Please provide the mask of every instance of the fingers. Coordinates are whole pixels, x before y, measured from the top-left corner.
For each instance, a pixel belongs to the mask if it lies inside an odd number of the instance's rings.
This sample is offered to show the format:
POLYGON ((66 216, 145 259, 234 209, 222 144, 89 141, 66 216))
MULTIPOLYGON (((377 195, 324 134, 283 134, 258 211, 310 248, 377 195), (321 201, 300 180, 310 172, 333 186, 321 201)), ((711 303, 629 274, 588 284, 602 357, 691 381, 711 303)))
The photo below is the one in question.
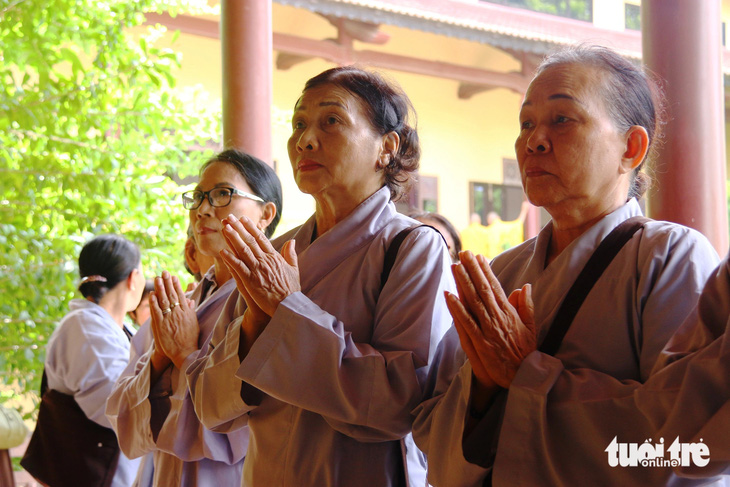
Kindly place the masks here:
POLYGON ((225 265, 230 271, 236 283, 238 291, 243 294, 245 292, 245 281, 250 277, 250 269, 228 249, 223 249, 220 253, 225 265))
POLYGON ((519 298, 519 305, 518 310, 520 310, 520 316, 524 324, 534 332, 535 328, 534 307, 534 303, 532 297, 532 291, 531 284, 528 283, 523 286, 519 298))
POLYGON ((168 310, 170 306, 170 303, 163 278, 159 276, 157 276, 154 281, 154 293, 156 296, 156 300, 158 305, 161 310, 168 310))
MULTIPOLYGON (((168 271, 162 271, 162 280, 164 287, 164 292, 166 293, 167 299, 169 302, 169 306, 171 310, 180 305, 180 298, 175 288, 175 283, 174 281, 178 279, 173 277, 168 271)), ((184 296, 181 298, 184 299, 184 296)), ((179 288, 179 282, 178 285, 179 288)))
POLYGON ((490 286, 490 288, 500 308, 503 308, 507 305, 508 301, 501 284, 494 274, 487 258, 482 255, 478 255, 476 259, 482 272, 486 278, 490 286))
POLYGON ((494 294, 491 283, 488 280, 475 256, 469 251, 462 251, 459 256, 461 263, 467 273, 479 300, 484 303, 487 312, 490 316, 501 308, 494 294))
POLYGON ((531 284, 527 283, 522 287, 520 295, 520 306, 530 310, 534 310, 534 303, 532 299, 532 289, 531 284))
POLYGON ((258 259, 263 255, 258 246, 254 244, 254 248, 257 250, 258 254, 254 254, 250 244, 254 243, 254 238, 245 230, 239 221, 235 221, 231 224, 229 219, 225 219, 222 233, 231 252, 242 262, 249 268, 254 268, 258 259))
MULTIPOLYGON (((266 253, 271 253, 276 252, 270 241, 252 220, 245 216, 242 216, 239 221, 250 235, 253 236, 260 250, 266 253)), ((234 215, 229 215, 230 219, 234 215)))
POLYGON ((151 328, 155 342, 158 343, 160 342, 160 332, 159 328, 161 325, 163 317, 155 292, 151 292, 148 299, 150 306, 150 320, 151 328))
POLYGON ((458 298, 462 303, 466 302, 466 298, 464 290, 462 290, 462 285, 466 286, 468 283, 462 283, 465 274, 460 263, 455 263, 451 265, 452 273, 454 277, 457 289, 458 298))
POLYGON ((489 375, 475 344, 475 341, 484 344, 484 340, 479 335, 480 333, 476 324, 466 310, 463 305, 456 296, 446 291, 445 294, 447 306, 454 320, 454 324, 461 343, 462 348, 471 362, 473 371, 476 377, 483 383, 487 383, 489 375))
POLYGON ((534 331, 534 306, 531 294, 531 284, 526 284, 520 289, 513 290, 508 299, 509 303, 515 308, 523 324, 530 329, 534 331))
POLYGON ((294 239, 293 239, 286 242, 282 248, 281 253, 287 263, 288 264, 294 267, 298 267, 298 258, 296 252, 296 243, 294 239))
POLYGON ((163 317, 171 312, 177 307, 185 303, 186 298, 180 284, 179 280, 176 276, 172 276, 169 272, 165 270, 162 275, 155 278, 155 292, 161 311, 163 317))
POLYGON ((487 326, 492 326, 489 323, 491 316, 496 311, 487 309, 487 305, 478 293, 474 283, 463 264, 454 264, 452 268, 460 300, 468 312, 477 319, 482 327, 487 326))
POLYGON ((162 320, 162 316, 161 309, 158 302, 157 298, 154 292, 151 292, 149 295, 148 300, 150 308, 151 318, 153 328, 153 332, 156 325, 162 320))
POLYGON ((255 259, 259 259, 266 253, 271 253, 275 251, 269 240, 251 220, 244 215, 240 219, 236 219, 233 215, 230 215, 221 222, 224 224, 224 232, 231 233, 231 237, 235 236, 229 231, 232 230, 240 237, 240 242, 234 239, 234 242, 246 245, 251 254, 255 259))
POLYGON ((471 328, 477 326, 471 322, 471 318, 461 302, 456 296, 449 292, 445 291, 446 304, 454 321, 455 327, 459 336, 462 347, 472 362, 474 357, 479 361, 473 342, 471 328))
POLYGON ((519 310, 519 301, 522 290, 520 289, 516 289, 511 292, 508 298, 508 300, 509 304, 513 306, 514 308, 519 310))
POLYGON ((183 305, 187 303, 187 298, 183 290, 180 282, 177 276, 172 276, 172 283, 174 287, 175 294, 177 297, 176 301, 179 305, 183 305))

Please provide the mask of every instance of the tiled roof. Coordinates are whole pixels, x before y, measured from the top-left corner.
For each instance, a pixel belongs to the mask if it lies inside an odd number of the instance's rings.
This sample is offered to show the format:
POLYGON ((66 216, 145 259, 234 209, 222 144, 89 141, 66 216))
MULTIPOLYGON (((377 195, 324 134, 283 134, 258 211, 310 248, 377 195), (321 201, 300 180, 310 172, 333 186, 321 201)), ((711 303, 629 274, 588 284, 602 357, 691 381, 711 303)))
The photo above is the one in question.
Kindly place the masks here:
POLYGON ((560 45, 571 44, 578 42, 590 42, 608 46, 627 56, 637 59, 641 58, 641 37, 638 31, 616 31, 598 28, 591 23, 484 2, 449 0, 274 0, 280 4, 294 6, 322 14, 404 27, 492 45, 499 48, 519 50, 542 55, 560 45))

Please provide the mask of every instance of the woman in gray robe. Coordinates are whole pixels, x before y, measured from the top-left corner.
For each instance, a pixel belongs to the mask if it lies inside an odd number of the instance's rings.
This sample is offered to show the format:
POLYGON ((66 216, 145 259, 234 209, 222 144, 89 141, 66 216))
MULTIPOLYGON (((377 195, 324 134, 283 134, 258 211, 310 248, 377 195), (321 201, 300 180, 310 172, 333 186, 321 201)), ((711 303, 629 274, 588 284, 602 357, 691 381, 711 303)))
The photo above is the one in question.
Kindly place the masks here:
POLYGON ((591 415, 580 405, 616 392, 615 385, 626 381, 645 382, 668 340, 687 317, 692 315, 704 282, 719 261, 707 239, 694 230, 667 222, 651 221, 644 223, 606 268, 577 312, 557 351, 551 354, 538 350, 573 282, 604 239, 619 224, 642 214, 637 199, 644 192, 642 165, 657 135, 657 108, 650 81, 637 67, 606 48, 580 47, 560 52, 544 60, 528 89, 520 113, 520 131, 515 146, 525 191, 531 203, 545 208, 552 218, 538 236, 496 257, 490 267, 485 258, 463 253, 454 270, 459 294, 446 297, 456 328, 443 340, 426 399, 415 411, 414 437, 429 459, 429 482, 439 486, 478 485, 632 485, 681 485, 669 468, 611 467, 606 450, 616 436, 623 443, 643 443, 645 430, 638 425, 644 420, 628 414, 620 426, 608 432, 600 427, 614 411, 609 408, 591 415), (504 291, 518 290, 508 297, 504 291))
POLYGON ((404 235, 400 233, 419 224, 396 212, 393 201, 404 193, 404 185, 418 166, 420 151, 416 132, 409 123, 410 102, 406 96, 376 74, 349 66, 331 69, 307 81, 292 118, 293 132, 287 146, 297 187, 315 198, 316 212, 305 224, 269 243, 246 218, 225 220, 229 250, 223 254, 236 280, 240 298, 220 318, 206 355, 187 370, 197 414, 208 428, 226 431, 248 424, 251 434, 242 485, 311 486, 399 486, 415 480, 419 464, 405 460, 416 453, 410 439, 411 409, 417 405, 435 348, 450 321, 443 297, 444 290, 453 289, 446 246, 438 232, 421 226, 404 235), (386 256, 397 235, 405 236, 393 260, 387 265, 386 256))

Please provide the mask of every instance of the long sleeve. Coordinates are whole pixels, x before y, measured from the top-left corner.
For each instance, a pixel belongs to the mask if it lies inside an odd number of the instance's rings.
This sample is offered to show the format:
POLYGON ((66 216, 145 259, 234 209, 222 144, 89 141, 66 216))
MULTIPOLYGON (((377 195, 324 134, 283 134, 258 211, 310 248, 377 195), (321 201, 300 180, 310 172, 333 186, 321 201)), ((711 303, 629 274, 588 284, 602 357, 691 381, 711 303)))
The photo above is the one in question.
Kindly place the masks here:
POLYGON ((559 360, 536 353, 528 357, 510 389, 508 408, 512 413, 511 424, 523 424, 522 435, 535 434, 532 430, 537 424, 546 446, 542 452, 529 451, 527 457, 515 454, 521 435, 508 437, 499 447, 512 454, 499 458, 495 471, 495 483, 506 478, 498 472, 519 472, 526 485, 537 476, 517 467, 531 461, 540 466, 538 472, 554 472, 557 478, 567 482, 580 476, 581 470, 572 459, 584 457, 586 449, 603 460, 585 466, 581 474, 612 481, 612 485, 664 485, 670 481, 670 469, 608 468, 608 453, 600 454, 616 438, 623 443, 665 440, 665 451, 676 438, 683 443, 701 442, 708 446, 710 464, 703 467, 693 465, 676 467, 674 472, 688 479, 671 478, 671 485, 703 485, 724 480, 711 477, 726 472, 730 464, 730 445, 727 441, 727 429, 730 425, 730 389, 726 383, 730 372, 729 348, 730 318, 730 275, 726 259, 712 275, 703 290, 698 306, 699 313, 691 313, 662 354, 680 358, 662 367, 657 367, 645 383, 616 380, 589 370, 564 370, 559 360), (534 404, 533 415, 515 408, 515 404, 534 404), (535 421, 532 416, 543 416, 547 419, 535 421), (558 448, 562 455, 553 454, 558 448), (544 413, 534 415, 535 409, 544 413))
POLYGON ((239 295, 237 291, 233 291, 227 300, 217 320, 208 344, 203 348, 199 357, 188 366, 186 370, 189 391, 197 414, 202 424, 212 431, 224 433, 237 430, 248 423, 247 413, 253 408, 242 401, 240 393, 242 385, 240 380, 234 376, 241 363, 238 354, 241 316, 244 310, 239 303, 239 295))
POLYGON ((730 283, 730 255, 723 261, 707 282, 698 305, 698 320, 687 320, 670 341, 663 354, 669 356, 668 365, 657 367, 647 382, 635 392, 637 407, 651 423, 657 435, 671 440, 678 437, 684 442, 704 442, 710 448, 710 464, 701 468, 689 466, 675 469, 681 475, 697 476, 723 473, 730 469, 730 444, 727 440, 727 432, 730 425, 730 387, 727 379, 730 374, 730 283))
MULTIPOLYGON (((590 368, 567 368, 562 359, 535 352, 524 361, 509 391, 493 474, 493 483, 511 482, 516 478, 525 485, 535 482, 557 485, 579 481, 586 478, 599 479, 611 484, 665 485, 671 477, 671 469, 614 468, 609 466, 606 449, 614 438, 623 443, 641 443, 652 438, 655 432, 646 416, 636 413, 634 393, 648 377, 662 349, 673 333, 679 329, 683 321, 696 322, 697 316, 696 303, 705 281, 716 262, 716 255, 706 241, 693 239, 688 230, 679 229, 661 237, 652 235, 649 228, 638 250, 640 266, 630 310, 637 309, 640 317, 631 331, 635 337, 638 372, 635 379, 618 378, 609 372, 590 368), (533 446, 528 454, 523 454, 526 445, 533 446)), ((585 308, 588 315, 615 317, 622 322, 632 323, 615 303, 602 307, 593 301, 585 308)), ((673 479, 678 486, 682 481, 673 479)))
POLYGON ((274 242, 275 247, 294 237, 296 244, 302 290, 285 298, 243 360, 238 357, 241 317, 246 307, 243 299, 228 302, 205 354, 186 371, 197 412, 208 429, 227 432, 247 423, 251 431, 250 447, 244 466, 243 485, 391 486, 402 485, 404 469, 409 480, 419 479, 417 462, 405 461, 409 454, 416 457, 410 437, 412 408, 419 403, 437 344, 451 322, 442 291, 454 289, 446 247, 438 234, 429 228, 415 228, 402 243, 385 286, 380 282, 385 253, 396 234, 417 223, 396 213, 385 187, 355 210, 353 214, 317 239, 312 239, 315 218, 274 242), (317 447, 312 449, 312 438, 316 438, 317 447))
MULTIPOLYGON (((617 469, 609 466, 606 449, 616 436, 620 442, 640 444, 654 436, 648 419, 636 409, 634 393, 649 376, 655 363, 667 361, 661 350, 684 320, 697 320, 695 307, 704 283, 718 260, 716 254, 703 236, 685 228, 660 222, 652 222, 625 246, 588 295, 555 357, 535 351, 523 361, 507 394, 492 473, 492 485, 565 485, 584 484, 588 479, 596 485, 664 485, 672 475, 671 469, 617 469)), ((463 437, 464 412, 448 413, 469 399, 471 381, 467 374, 468 366, 463 367, 444 393, 443 387, 417 411, 416 438, 422 448, 429 447, 429 480, 436 485, 479 485, 468 475, 460 476, 454 466, 468 458, 478 464, 492 453, 493 445, 478 437, 483 425, 478 425, 467 439, 463 437), (458 458, 452 460, 430 455, 435 447, 458 458), (457 446, 465 448, 462 459, 457 446), (448 447, 441 447, 440 442, 448 442, 448 447), (455 471, 456 478, 446 475, 455 471)), ((526 282, 532 282, 537 324, 543 336, 582 263, 609 230, 628 215, 586 233, 546 269, 542 265, 550 233, 502 255, 497 263, 497 275, 507 293, 526 282)), ((453 374, 458 362, 448 362, 453 374)), ((484 421, 495 421, 488 415, 484 421)))
POLYGON ((117 435, 122 451, 133 459, 156 449, 155 438, 170 409, 168 397, 171 393, 170 376, 170 369, 164 372, 153 388, 151 382, 151 367, 149 359, 152 348, 152 337, 148 322, 132 338, 129 363, 115 384, 107 402, 106 414, 117 435), (152 423, 157 426, 153 432, 152 423), (154 416, 158 421, 152 421, 154 416))
POLYGON ((96 357, 96 360, 89 360, 84 368, 81 360, 75 361, 69 370, 71 376, 78 377, 78 392, 74 393, 74 397, 81 408, 89 418, 102 425, 109 428, 110 424, 104 415, 105 403, 111 392, 114 382, 126 365, 126 353, 117 353, 119 349, 113 348, 115 344, 101 334, 85 333, 86 345, 79 348, 79 355, 89 357, 96 357))
MULTIPOLYGON (((85 300, 75 299, 70 302, 71 311, 62 321, 49 340, 45 365, 49 388, 74 396, 77 403, 89 418, 99 424, 108 428, 110 424, 104 414, 105 404, 115 382, 127 365, 130 347, 129 340, 120 327, 101 306, 85 300)), ((120 455, 112 483, 116 487, 132 485, 140 460, 131 460, 124 455, 120 455)))
POLYGON ((129 342, 121 330, 100 306, 74 299, 73 303, 82 308, 69 314, 56 331, 49 342, 49 349, 46 361, 46 369, 49 387, 74 396, 75 400, 90 419, 103 426, 110 427, 110 423, 104 415, 105 403, 110 394, 115 381, 120 376, 127 364, 129 349, 129 342))
POLYGON ((369 342, 362 342, 346 331, 347 325, 300 293, 291 295, 283 301, 237 372, 240 379, 262 391, 283 401, 322 415, 334 429, 362 441, 398 440, 411 430, 410 412, 420 400, 427 367, 439 340, 450 322, 443 295, 448 279, 442 247, 420 233, 405 240, 393 269, 393 273, 380 294, 374 318, 375 322, 369 342), (294 367, 290 364, 308 364, 308 367, 294 367), (439 266, 427 265, 437 261, 439 266))
POLYGON ((719 257, 708 241, 689 228, 675 226, 672 231, 663 235, 651 227, 647 228, 638 250, 638 261, 644 264, 638 270, 633 304, 641 315, 634 330, 640 366, 640 378, 642 382, 646 380, 657 361, 662 363, 667 360, 662 351, 671 337, 677 332, 683 322, 697 322, 697 313, 696 304, 708 278, 719 263, 719 257))
POLYGON ((390 277, 382 291, 374 315, 375 323, 369 343, 359 341, 348 332, 344 323, 323 309, 302 293, 291 294, 282 303, 242 364, 238 357, 239 321, 216 333, 224 337, 220 344, 212 347, 206 359, 197 362, 188 372, 191 388, 195 385, 195 402, 204 424, 211 429, 236 427, 236 419, 258 405, 261 392, 298 407, 322 415, 334 429, 364 441, 398 440, 410 431, 410 411, 417 403, 422 391, 419 379, 425 378, 427 365, 438 341, 450 319, 442 296, 447 282, 442 246, 433 238, 421 238, 416 234, 405 240, 390 277), (229 401, 221 401, 209 393, 214 390, 241 390, 241 380, 251 387, 243 387, 243 396, 231 393, 229 401), (438 261, 439 268, 423 264, 438 261), (298 368, 292 364, 308 364, 298 368))
POLYGON ((197 485, 201 486, 232 485, 240 482, 242 465, 248 446, 248 429, 241 428, 228 434, 219 434, 205 429, 195 414, 184 371, 207 347, 215 321, 230 294, 235 288, 235 281, 229 280, 210 294, 204 294, 201 289, 212 289, 213 275, 206 275, 204 283, 190 297, 200 303, 196 309, 200 331, 197 349, 186 358, 180 370, 171 364, 152 384, 150 359, 153 348, 153 340, 149 324, 145 324, 138 334, 142 339, 134 340, 132 360, 123 377, 117 382, 114 393, 108 403, 107 412, 119 431, 121 447, 136 455, 152 451, 154 462, 154 481, 156 485, 163 482, 167 485, 197 485))
POLYGON ((474 486, 481 485, 489 470, 466 460, 462 445, 465 423, 468 414, 470 395, 471 367, 460 345, 456 329, 452 328, 446 333, 438 347, 428 379, 424 395, 425 399, 414 411, 413 435, 417 445, 426 455, 429 460, 428 481, 432 486, 474 486))

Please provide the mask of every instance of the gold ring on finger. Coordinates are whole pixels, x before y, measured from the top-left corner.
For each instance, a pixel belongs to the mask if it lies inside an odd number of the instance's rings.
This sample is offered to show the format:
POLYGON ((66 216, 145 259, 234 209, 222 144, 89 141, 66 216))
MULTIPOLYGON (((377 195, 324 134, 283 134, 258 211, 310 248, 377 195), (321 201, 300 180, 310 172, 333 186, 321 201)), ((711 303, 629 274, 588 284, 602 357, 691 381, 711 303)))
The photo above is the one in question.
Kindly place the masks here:
POLYGON ((173 308, 180 305, 180 303, 178 302, 173 303, 170 307, 170 309, 175 309, 173 308))
POLYGON ((167 314, 171 313, 171 308, 169 307, 164 309, 163 308, 162 313, 163 315, 167 315, 167 314))

